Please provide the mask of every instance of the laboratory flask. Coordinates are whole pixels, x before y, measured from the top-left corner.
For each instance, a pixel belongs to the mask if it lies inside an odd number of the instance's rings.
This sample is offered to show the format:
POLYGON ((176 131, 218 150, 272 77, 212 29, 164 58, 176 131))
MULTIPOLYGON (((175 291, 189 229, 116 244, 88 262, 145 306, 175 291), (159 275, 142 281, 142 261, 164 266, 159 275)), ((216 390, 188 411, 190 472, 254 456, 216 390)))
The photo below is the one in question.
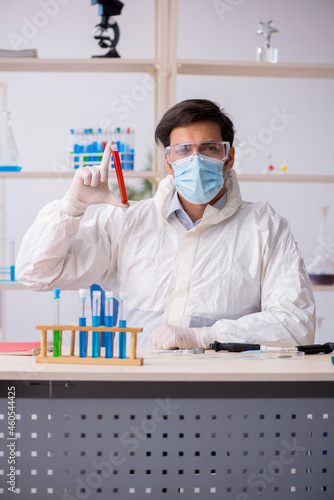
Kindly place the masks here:
POLYGON ((22 167, 11 126, 10 113, 11 112, 3 111, 0 114, 0 171, 20 171, 22 167))
POLYGON ((314 251, 314 256, 310 260, 307 266, 307 270, 311 281, 313 284, 324 285, 334 284, 334 270, 333 249, 327 227, 328 206, 318 206, 319 214, 319 229, 316 247, 314 251))

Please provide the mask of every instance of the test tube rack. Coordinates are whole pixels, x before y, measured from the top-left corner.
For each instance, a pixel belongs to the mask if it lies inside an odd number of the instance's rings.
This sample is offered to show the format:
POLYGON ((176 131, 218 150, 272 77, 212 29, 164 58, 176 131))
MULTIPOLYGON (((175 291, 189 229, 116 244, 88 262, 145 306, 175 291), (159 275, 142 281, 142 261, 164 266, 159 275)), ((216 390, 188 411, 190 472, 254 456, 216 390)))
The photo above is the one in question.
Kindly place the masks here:
MULTIPOLYGON (((82 167, 97 165, 100 165, 102 158, 103 153, 99 152, 94 154, 84 153, 71 153, 70 160, 70 168, 75 169, 82 167)), ((132 150, 128 152, 119 152, 121 162, 123 170, 134 170, 134 154, 132 150)), ((109 170, 115 171, 115 167, 113 159, 111 158, 109 170)))
POLYGON ((41 334, 41 353, 35 357, 35 362, 40 363, 69 364, 85 364, 108 365, 124 365, 139 366, 143 364, 143 358, 137 358, 136 354, 137 346, 137 333, 142 332, 142 328, 135 328, 127 327, 123 328, 119 327, 107 327, 103 326, 97 327, 89 326, 57 325, 37 325, 35 330, 40 330, 41 334), (93 331, 102 332, 126 332, 131 334, 130 357, 123 359, 116 357, 109 358, 101 357, 94 358, 90 356, 82 357, 75 355, 75 349, 76 333, 80 331, 93 332, 93 331), (60 356, 56 357, 51 353, 47 353, 47 331, 60 331, 60 339, 62 339, 62 331, 71 331, 70 355, 62 355, 62 344, 60 347, 60 356))

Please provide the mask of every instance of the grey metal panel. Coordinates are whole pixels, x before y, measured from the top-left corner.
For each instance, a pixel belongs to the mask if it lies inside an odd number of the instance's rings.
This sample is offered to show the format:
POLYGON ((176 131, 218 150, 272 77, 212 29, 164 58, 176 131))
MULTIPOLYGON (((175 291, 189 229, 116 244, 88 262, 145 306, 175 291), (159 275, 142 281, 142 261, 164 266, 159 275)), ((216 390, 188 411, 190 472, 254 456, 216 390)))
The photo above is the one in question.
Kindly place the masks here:
MULTIPOLYGON (((16 430, 20 435, 16 442, 17 458, 16 466, 20 473, 16 480, 19 498, 46 499, 131 499, 135 498, 190 499, 220 499, 247 500, 256 498, 275 499, 334 499, 333 427, 334 401, 328 398, 241 398, 141 398, 86 398, 16 398, 16 410, 19 418, 16 422, 16 430)), ((5 479, 8 469, 6 408, 2 399, 0 421, 1 477, 5 479)), ((11 498, 13 494, 7 491, 5 481, 1 481, 0 499, 11 498)))

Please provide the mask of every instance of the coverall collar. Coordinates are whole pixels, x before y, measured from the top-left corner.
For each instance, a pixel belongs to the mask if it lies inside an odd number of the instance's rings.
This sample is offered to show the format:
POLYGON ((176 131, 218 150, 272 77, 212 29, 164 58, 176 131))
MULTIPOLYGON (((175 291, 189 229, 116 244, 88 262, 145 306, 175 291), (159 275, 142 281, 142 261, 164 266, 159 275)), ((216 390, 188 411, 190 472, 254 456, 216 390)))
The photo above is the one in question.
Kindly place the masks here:
MULTIPOLYGON (((240 190, 235 171, 233 169, 226 171, 226 178, 225 182, 227 195, 227 201, 225 207, 221 210, 210 205, 207 205, 200 223, 195 228, 216 224, 230 217, 238 210, 241 205, 242 201, 240 190)), ((158 190, 154 197, 154 201, 158 212, 165 222, 167 217, 170 204, 174 194, 174 190, 175 186, 173 177, 172 175, 168 175, 160 182, 158 190)))

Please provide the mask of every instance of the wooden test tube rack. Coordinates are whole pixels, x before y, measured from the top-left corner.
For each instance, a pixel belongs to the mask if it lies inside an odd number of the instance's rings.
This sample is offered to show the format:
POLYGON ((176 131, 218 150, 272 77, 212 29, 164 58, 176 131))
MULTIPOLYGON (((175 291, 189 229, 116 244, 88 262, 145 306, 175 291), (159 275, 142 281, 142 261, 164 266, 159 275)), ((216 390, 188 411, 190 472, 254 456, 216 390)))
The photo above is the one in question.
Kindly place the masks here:
MULTIPOLYGON (((35 330, 40 330, 41 334, 41 353, 34 358, 37 363, 76 364, 87 364, 110 365, 127 365, 138 366, 143 364, 143 358, 136 358, 137 340, 137 333, 142 332, 142 328, 132 328, 128 327, 124 328, 118 327, 108 327, 102 326, 98 327, 88 326, 58 325, 37 325, 35 330), (80 357, 74 354, 75 348, 76 333, 80 331, 93 332, 93 331, 104 332, 124 332, 131 333, 130 357, 123 359, 117 357, 107 358, 101 356, 96 358, 91 356, 84 357, 80 357), (47 331, 60 331, 60 342, 62 342, 62 331, 71 331, 71 336, 70 355, 61 355, 58 357, 53 356, 53 353, 47 353, 47 331)), ((60 344, 60 354, 62 347, 60 344)))

